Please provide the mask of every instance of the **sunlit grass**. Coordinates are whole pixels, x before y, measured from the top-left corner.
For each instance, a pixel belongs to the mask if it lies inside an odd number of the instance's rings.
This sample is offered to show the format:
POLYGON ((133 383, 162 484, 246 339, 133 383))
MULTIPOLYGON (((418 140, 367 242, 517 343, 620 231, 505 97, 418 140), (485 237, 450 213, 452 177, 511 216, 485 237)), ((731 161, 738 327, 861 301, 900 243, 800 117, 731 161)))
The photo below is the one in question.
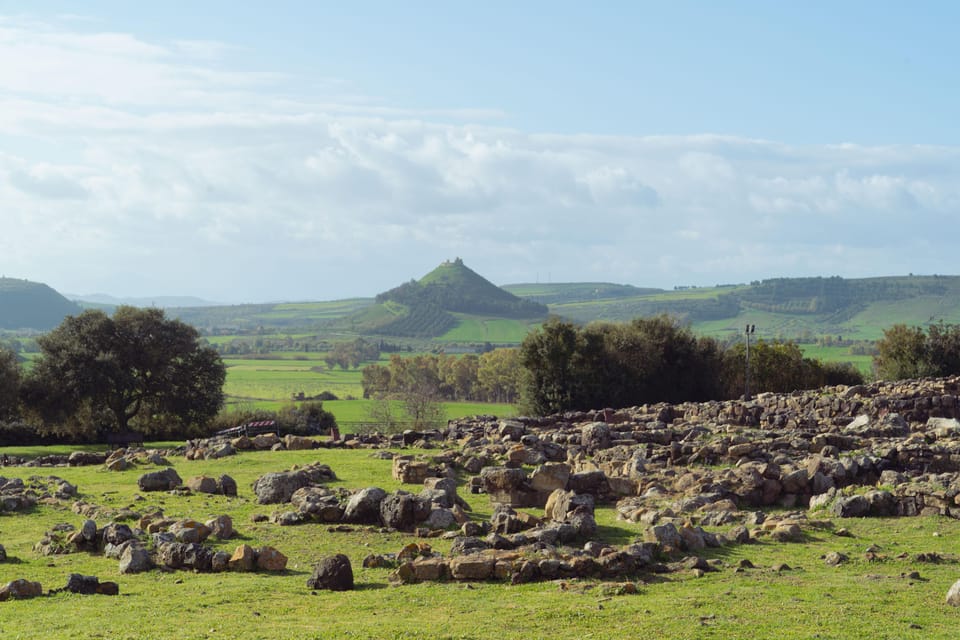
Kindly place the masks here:
MULTIPOLYGON (((390 476, 390 461, 371 458, 369 451, 320 450, 313 451, 244 453, 226 459, 201 461, 171 460, 181 476, 230 474, 240 485, 240 497, 146 494, 137 499, 136 477, 153 466, 113 474, 96 467, 47 469, 3 468, 5 477, 54 473, 77 485, 84 500, 110 508, 129 506, 144 512, 161 507, 167 515, 203 519, 225 513, 232 515, 239 539, 212 544, 229 552, 239 543, 275 546, 289 557, 288 571, 280 574, 197 574, 186 572, 119 575, 116 561, 84 553, 53 557, 38 557, 31 548, 45 531, 61 521, 79 526, 83 520, 63 504, 0 517, 0 538, 11 559, 0 565, 0 584, 21 577, 40 581, 46 590, 62 586, 73 571, 120 583, 121 597, 62 595, 0 604, 0 634, 4 638, 342 638, 620 638, 631 637, 712 638, 953 638, 960 623, 960 610, 944 605, 944 593, 957 578, 959 522, 941 517, 842 520, 854 537, 838 538, 828 529, 812 531, 806 544, 761 543, 709 551, 724 567, 699 579, 686 572, 644 578, 639 595, 612 597, 590 580, 511 586, 494 581, 466 586, 455 582, 389 587, 387 569, 362 569, 362 558, 371 553, 395 553, 415 537, 360 527, 340 533, 320 524, 289 527, 250 522, 252 514, 273 512, 274 506, 256 504, 249 486, 261 474, 315 461, 329 463, 339 477, 334 486, 401 488, 390 476), (353 564, 357 588, 354 592, 312 594, 304 585, 314 562, 324 555, 345 552, 353 564), (838 567, 826 567, 821 557, 829 551, 842 551, 852 560, 838 567), (937 552, 947 559, 941 564, 918 563, 913 558, 919 552, 937 552), (748 558, 757 568, 734 573, 733 565, 748 558), (869 561, 864 551, 871 546, 879 549, 877 561, 869 561), (777 563, 787 563, 791 570, 773 572, 777 563), (906 576, 916 569, 920 579, 906 576)), ((611 543, 622 544, 640 536, 642 526, 616 520, 612 505, 598 507, 599 532, 611 543)), ((490 515, 488 497, 461 492, 476 514, 490 515)), ((449 551, 449 541, 426 539, 440 552, 449 551)))

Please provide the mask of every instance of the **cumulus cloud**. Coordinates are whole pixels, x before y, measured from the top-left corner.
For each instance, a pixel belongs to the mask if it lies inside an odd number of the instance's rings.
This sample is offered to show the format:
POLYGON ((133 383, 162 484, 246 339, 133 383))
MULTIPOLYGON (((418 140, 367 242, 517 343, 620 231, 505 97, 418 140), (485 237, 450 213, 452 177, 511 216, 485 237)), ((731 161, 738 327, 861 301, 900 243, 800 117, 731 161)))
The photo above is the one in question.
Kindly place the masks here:
POLYGON ((745 281, 781 275, 865 275, 949 271, 953 252, 947 229, 960 199, 960 149, 926 146, 786 145, 778 142, 712 135, 636 137, 536 134, 495 126, 496 110, 419 111, 343 97, 332 82, 330 95, 301 95, 296 77, 230 68, 230 43, 199 41, 149 42, 130 34, 82 31, 75 21, 65 26, 1 19, 0 28, 0 140, 1 253, 6 274, 45 281, 64 291, 100 291, 123 295, 193 294, 221 300, 323 299, 372 294, 427 271, 442 259, 458 256, 494 282, 596 280, 663 286, 745 281))

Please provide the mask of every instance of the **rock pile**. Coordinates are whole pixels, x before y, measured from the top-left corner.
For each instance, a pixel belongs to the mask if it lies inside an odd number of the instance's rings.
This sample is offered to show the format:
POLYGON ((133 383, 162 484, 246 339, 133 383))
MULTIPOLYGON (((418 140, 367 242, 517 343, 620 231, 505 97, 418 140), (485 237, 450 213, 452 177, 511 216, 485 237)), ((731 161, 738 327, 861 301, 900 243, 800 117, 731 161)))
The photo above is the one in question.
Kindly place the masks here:
POLYGON ((55 476, 30 476, 26 482, 19 478, 8 479, 0 476, 0 513, 26 510, 35 506, 39 503, 45 503, 56 502, 73 498, 77 496, 77 487, 63 479, 55 476))

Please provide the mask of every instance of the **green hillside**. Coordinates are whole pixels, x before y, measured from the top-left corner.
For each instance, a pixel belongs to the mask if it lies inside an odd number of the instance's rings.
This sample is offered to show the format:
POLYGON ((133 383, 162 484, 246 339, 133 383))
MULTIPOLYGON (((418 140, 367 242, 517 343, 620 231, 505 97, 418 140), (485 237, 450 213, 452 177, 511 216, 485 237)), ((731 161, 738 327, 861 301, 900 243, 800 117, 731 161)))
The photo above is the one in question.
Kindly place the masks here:
POLYGON ((467 267, 458 259, 443 263, 418 281, 411 281, 378 295, 376 299, 378 303, 392 301, 413 307, 433 305, 447 312, 476 314, 518 319, 533 319, 546 317, 548 310, 546 305, 519 297, 493 284, 467 267))
MULTIPOLYGON (((884 330, 894 324, 922 325, 934 322, 960 323, 960 277, 934 275, 845 279, 837 277, 779 278, 753 282, 748 285, 690 288, 671 291, 656 291, 625 296, 595 294, 587 287, 576 285, 510 285, 510 289, 538 300, 555 299, 564 301, 550 304, 551 313, 580 322, 589 322, 594 320, 627 321, 635 317, 667 313, 690 323, 697 333, 722 337, 738 334, 746 323, 754 324, 765 337, 793 339, 824 335, 841 336, 847 340, 877 340, 884 330)), ((623 291, 620 285, 609 285, 615 291, 623 291)), ((600 293, 603 288, 592 285, 600 293)))
POLYGON ((664 292, 664 290, 655 288, 641 288, 630 285, 623 285, 607 283, 586 282, 584 283, 518 284, 504 285, 502 289, 520 297, 551 305, 590 300, 594 301, 627 298, 650 295, 664 292))
POLYGON ((544 319, 549 311, 546 305, 518 297, 498 287, 467 267, 458 259, 445 262, 419 280, 412 280, 377 296, 375 305, 345 319, 341 324, 361 333, 371 335, 429 338, 440 338, 447 341, 464 339, 468 336, 481 336, 478 341, 487 341, 486 335, 499 335, 504 333, 503 327, 497 327, 489 334, 483 322, 473 323, 459 332, 455 331, 464 321, 464 316, 478 316, 516 321, 507 333, 512 336, 518 334, 517 327, 544 319))
POLYGON ((21 329, 48 330, 58 326, 66 316, 81 313, 81 308, 45 284, 10 278, 0 278, 0 329, 16 330, 21 329))

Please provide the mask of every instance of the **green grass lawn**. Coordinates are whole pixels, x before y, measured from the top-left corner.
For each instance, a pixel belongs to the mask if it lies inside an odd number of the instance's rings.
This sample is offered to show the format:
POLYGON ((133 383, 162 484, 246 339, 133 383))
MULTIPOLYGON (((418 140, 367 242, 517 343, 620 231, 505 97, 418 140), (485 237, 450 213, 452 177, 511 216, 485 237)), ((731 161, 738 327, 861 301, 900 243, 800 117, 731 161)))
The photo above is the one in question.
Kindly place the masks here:
MULTIPOLYGON (((231 514, 239 538, 212 545, 229 552, 238 544, 272 545, 289 557, 288 570, 280 574, 250 573, 197 574, 186 572, 119 575, 117 561, 85 553, 42 558, 31 550, 43 533, 61 521, 79 526, 83 520, 64 504, 41 505, 32 512, 0 516, 0 539, 10 558, 0 565, 0 584, 21 577, 40 581, 46 591, 63 586, 71 572, 119 582, 120 597, 57 594, 48 598, 0 603, 0 636, 6 639, 145 638, 422 638, 426 639, 705 638, 954 638, 960 625, 960 610, 944 605, 944 593, 957 578, 960 522, 937 517, 843 520, 854 537, 838 538, 828 529, 812 530, 805 543, 762 543, 711 550, 705 555, 722 560, 723 569, 698 578, 687 572, 644 576, 637 596, 611 596, 595 580, 553 581, 513 587, 496 581, 468 585, 451 582, 390 587, 388 569, 363 569, 361 560, 370 553, 394 553, 416 538, 402 533, 383 533, 360 526, 343 533, 315 524, 287 527, 250 521, 253 514, 273 512, 274 506, 256 504, 249 486, 261 474, 315 461, 331 465, 339 479, 334 485, 352 489, 377 485, 390 492, 401 487, 390 476, 390 461, 372 458, 369 451, 316 450, 312 451, 246 453, 219 460, 195 461, 171 460, 181 476, 230 474, 239 483, 240 497, 139 494, 135 479, 151 466, 113 474, 99 468, 1 469, 8 478, 54 473, 77 485, 84 500, 109 508, 132 506, 143 513, 161 508, 167 515, 203 519, 222 514, 231 514), (316 560, 334 553, 346 553, 353 565, 357 589, 349 593, 312 592, 304 585, 316 560), (837 567, 826 567, 821 556, 830 551, 846 552, 851 562, 837 567), (934 565, 913 560, 921 552, 940 553, 946 560, 934 565), (744 558, 757 567, 735 573, 733 566, 744 558), (772 566, 784 562, 792 568, 777 573, 772 566), (873 562, 864 554, 869 546, 877 549, 873 562)), ((617 520, 610 504, 597 508, 600 530, 606 539, 619 545, 641 536, 642 526, 617 520)), ((477 518, 488 518, 492 510, 486 496, 461 492, 477 518)), ((439 552, 448 552, 450 542, 435 538, 427 540, 439 552)))

